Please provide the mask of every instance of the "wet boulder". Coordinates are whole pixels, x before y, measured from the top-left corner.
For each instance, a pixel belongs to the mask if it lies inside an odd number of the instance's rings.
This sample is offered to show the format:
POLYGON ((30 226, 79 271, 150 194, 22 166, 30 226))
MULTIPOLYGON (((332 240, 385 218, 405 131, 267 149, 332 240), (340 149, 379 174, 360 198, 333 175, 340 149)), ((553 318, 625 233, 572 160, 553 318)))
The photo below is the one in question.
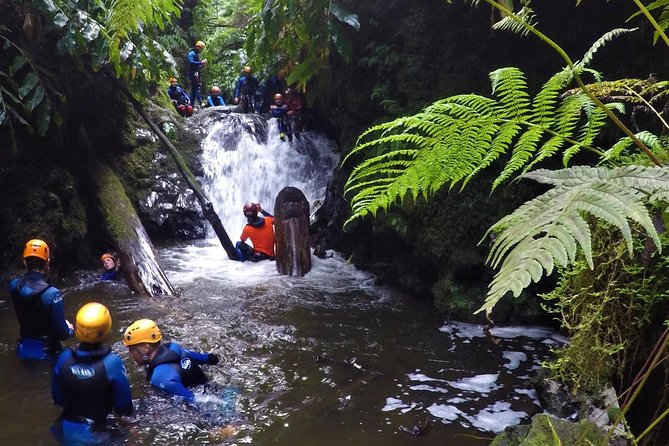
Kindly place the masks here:
POLYGON ((157 239, 167 239, 171 238, 186 239, 200 239, 205 237, 205 220, 199 203, 193 192, 179 174, 173 173, 166 175, 158 175, 150 189, 145 191, 145 196, 139 199, 139 213, 144 226, 151 237, 157 239))
POLYGON ((311 270, 311 257, 309 233, 309 204, 304 194, 299 189, 292 187, 286 187, 279 192, 275 201, 275 228, 276 262, 277 271, 282 275, 303 276, 311 270))

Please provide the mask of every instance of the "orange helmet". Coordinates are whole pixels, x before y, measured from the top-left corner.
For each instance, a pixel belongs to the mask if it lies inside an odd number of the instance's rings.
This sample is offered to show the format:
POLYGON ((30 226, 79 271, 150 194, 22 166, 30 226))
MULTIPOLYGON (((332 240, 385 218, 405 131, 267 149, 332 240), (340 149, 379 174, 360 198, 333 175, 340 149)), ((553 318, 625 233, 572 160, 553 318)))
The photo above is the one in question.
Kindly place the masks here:
POLYGON ((170 77, 168 80, 169 83, 176 82, 177 82, 177 79, 174 77, 170 77))
POLYGON ((205 43, 202 41, 200 40, 196 42, 195 46, 202 49, 205 48, 205 43))
POLYGON ((38 239, 32 239, 27 242, 24 248, 23 254, 23 258, 32 257, 36 257, 46 261, 50 260, 50 252, 47 243, 42 240, 38 239))

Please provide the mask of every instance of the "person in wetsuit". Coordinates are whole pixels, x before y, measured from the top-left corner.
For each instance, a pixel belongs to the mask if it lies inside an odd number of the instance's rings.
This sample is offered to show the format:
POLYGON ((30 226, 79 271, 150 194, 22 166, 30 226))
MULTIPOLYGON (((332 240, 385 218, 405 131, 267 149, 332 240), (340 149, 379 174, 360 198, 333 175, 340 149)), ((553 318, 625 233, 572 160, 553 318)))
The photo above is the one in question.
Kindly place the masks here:
POLYGON ((248 260, 254 262, 265 260, 274 260, 275 256, 274 243, 275 243, 274 226, 274 217, 269 213, 263 210, 260 204, 248 202, 244 205, 243 210, 244 214, 247 219, 247 223, 243 229, 240 239, 236 244, 236 249, 239 260, 243 262, 248 260), (253 247, 244 242, 249 239, 251 240, 253 247), (263 216, 257 215, 259 211, 263 216))
POLYGON ((221 95, 221 91, 219 86, 213 86, 210 91, 210 95, 207 98, 207 106, 213 107, 214 106, 226 106, 223 98, 221 95))
POLYGON ((61 291, 45 282, 45 274, 48 270, 50 263, 50 251, 47 243, 39 239, 32 239, 26 243, 23 253, 24 264, 27 269, 27 273, 10 281, 9 289, 20 328, 20 338, 17 345, 17 354, 22 359, 53 359, 62 349, 61 341, 73 336, 74 332, 72 324, 65 317, 61 291))
POLYGON ((282 141, 285 141, 287 135, 289 141, 292 141, 292 132, 290 124, 288 120, 288 109, 287 105, 283 103, 283 97, 280 93, 276 93, 274 97, 274 103, 270 107, 270 112, 272 116, 277 119, 277 121, 279 132, 279 136, 282 141))
POLYGON ((256 77, 252 76, 252 68, 246 65, 243 69, 243 75, 238 80, 234 96, 234 104, 239 104, 243 113, 259 112, 256 108, 256 92, 259 87, 259 83, 256 77))
POLYGON ((134 322, 125 330, 123 342, 128 348, 130 355, 138 365, 147 367, 147 379, 153 387, 170 395, 182 397, 188 402, 195 402, 194 393, 188 388, 205 383, 209 380, 199 366, 204 364, 215 365, 219 363, 219 357, 213 353, 200 353, 187 350, 174 342, 161 343, 162 335, 160 330, 154 321, 147 319, 142 319, 134 322))
POLYGON ((51 387, 54 403, 62 407, 62 413, 51 428, 52 434, 64 445, 87 445, 108 444, 116 434, 107 428, 107 416, 113 411, 118 414, 129 416, 133 414, 133 407, 130 386, 123 362, 119 356, 111 352, 111 347, 107 344, 103 344, 111 330, 112 322, 108 309, 100 303, 92 302, 84 305, 77 313, 75 321, 75 335, 80 342, 76 349, 66 349, 60 355, 53 371, 51 387))
POLYGON ((123 279, 123 273, 121 269, 120 259, 116 255, 112 253, 105 253, 100 257, 104 271, 100 278, 101 281, 119 281, 123 279))
POLYGON ((194 48, 191 48, 187 54, 188 74, 191 85, 191 89, 190 102, 192 106, 196 106, 196 99, 202 108, 203 105, 202 90, 202 71, 207 62, 207 58, 200 60, 199 55, 205 48, 205 43, 202 41, 197 41, 194 48))
POLYGON ((167 90, 167 93, 172 103, 177 110, 180 115, 184 117, 190 117, 193 113, 193 108, 189 97, 182 88, 178 85, 176 77, 170 77, 169 80, 170 85, 167 90))

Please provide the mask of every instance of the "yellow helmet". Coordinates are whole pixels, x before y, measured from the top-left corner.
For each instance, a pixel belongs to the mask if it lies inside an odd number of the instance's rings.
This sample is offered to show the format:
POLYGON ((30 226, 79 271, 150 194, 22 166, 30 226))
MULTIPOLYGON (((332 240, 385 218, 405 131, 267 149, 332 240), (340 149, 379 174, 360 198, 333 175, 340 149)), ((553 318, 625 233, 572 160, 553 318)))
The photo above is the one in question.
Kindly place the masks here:
POLYGON ((243 67, 243 72, 246 73, 252 73, 252 69, 249 65, 243 67))
POLYGON ((200 40, 196 42, 195 46, 203 49, 204 47, 205 49, 205 43, 202 41, 200 40))
POLYGON ((162 335, 160 329, 154 321, 147 319, 142 319, 134 322, 127 328, 124 334, 123 344, 129 346, 144 343, 154 343, 158 342, 162 339, 162 335))
POLYGON ((75 334, 79 341, 87 343, 100 343, 104 341, 110 332, 112 324, 112 320, 107 307, 102 304, 96 302, 92 302, 84 305, 77 313, 75 323, 75 334))
POLYGON ((24 248, 23 254, 23 258, 32 257, 36 257, 46 261, 48 261, 50 257, 49 248, 46 242, 42 240, 38 239, 32 239, 27 242, 24 248))

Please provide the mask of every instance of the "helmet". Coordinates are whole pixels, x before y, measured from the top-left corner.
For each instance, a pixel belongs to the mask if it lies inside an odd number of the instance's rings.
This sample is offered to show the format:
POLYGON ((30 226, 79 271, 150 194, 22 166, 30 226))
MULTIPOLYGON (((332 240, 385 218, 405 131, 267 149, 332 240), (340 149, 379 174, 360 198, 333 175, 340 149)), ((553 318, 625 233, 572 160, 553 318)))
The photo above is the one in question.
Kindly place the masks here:
POLYGON ((277 100, 282 100, 283 98, 283 97, 280 93, 276 93, 274 96, 274 99, 277 100))
POLYGON ((32 257, 36 257, 46 261, 50 260, 50 253, 48 245, 43 240, 37 239, 32 239, 27 242, 24 248, 23 254, 23 258, 32 257))
POLYGON ((250 73, 252 72, 252 68, 248 65, 243 67, 243 72, 246 73, 250 73))
POLYGON ((116 259, 114 255, 110 253, 106 253, 101 256, 100 260, 103 261, 108 258, 110 258, 115 261, 116 261, 116 259))
POLYGON ((75 334, 79 341, 87 343, 99 343, 105 340, 111 330, 112 320, 107 307, 102 304, 96 302, 92 302, 84 305, 77 313, 75 323, 75 334))
POLYGON ((195 46, 201 48, 201 49, 205 48, 205 43, 202 41, 200 40, 196 42, 195 46))
POLYGON ((217 86, 213 86, 211 89, 211 93, 220 93, 221 91, 219 87, 217 86))
POLYGON ((162 338, 161 331, 154 321, 147 319, 140 319, 131 324, 126 330, 124 334, 123 345, 130 346, 142 343, 154 343, 159 342, 162 338))
POLYGON ((256 218, 258 213, 258 211, 257 207, 254 203, 250 202, 248 202, 243 206, 243 211, 244 215, 248 218, 256 218))
POLYGON ((172 78, 171 76, 168 80, 169 83, 176 82, 177 80, 176 78, 172 76, 172 78))

